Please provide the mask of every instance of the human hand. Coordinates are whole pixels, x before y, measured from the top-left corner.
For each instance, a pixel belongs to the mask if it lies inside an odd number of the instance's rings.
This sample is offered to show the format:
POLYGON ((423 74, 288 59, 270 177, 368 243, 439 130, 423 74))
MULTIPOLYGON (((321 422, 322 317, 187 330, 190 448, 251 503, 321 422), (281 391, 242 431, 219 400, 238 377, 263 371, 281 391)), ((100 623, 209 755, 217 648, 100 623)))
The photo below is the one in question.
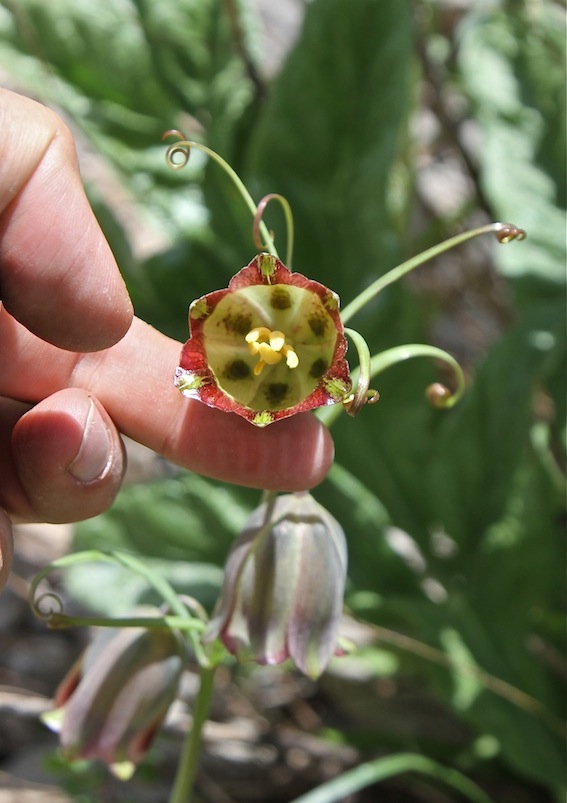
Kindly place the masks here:
MULTIPOLYGON (((120 432, 153 449, 175 463, 208 476, 246 486, 286 491, 308 489, 322 480, 333 459, 333 445, 327 430, 310 414, 302 414, 259 430, 238 416, 214 410, 182 396, 172 384, 181 346, 133 316, 131 303, 109 247, 100 230, 83 191, 72 136, 60 118, 42 105, 0 88, 0 506, 12 520, 58 522, 86 519, 108 508, 119 489, 125 465, 120 432)), ((0 588, 9 568, 11 549, 9 520, 0 509, 0 588)))

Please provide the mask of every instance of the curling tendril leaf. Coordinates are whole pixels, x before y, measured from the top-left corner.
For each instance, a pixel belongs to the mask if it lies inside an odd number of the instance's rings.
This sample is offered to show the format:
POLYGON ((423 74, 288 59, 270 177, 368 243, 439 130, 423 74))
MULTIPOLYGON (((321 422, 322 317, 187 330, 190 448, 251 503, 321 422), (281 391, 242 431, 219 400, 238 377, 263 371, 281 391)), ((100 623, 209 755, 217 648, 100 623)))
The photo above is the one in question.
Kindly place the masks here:
POLYGON ((365 339, 355 330, 349 328, 345 328, 345 332, 353 342, 357 350, 359 359, 359 367, 356 388, 353 394, 343 401, 343 405, 345 410, 349 415, 354 416, 358 414, 365 403, 371 400, 373 402, 377 401, 378 395, 376 390, 369 391, 369 386, 371 375, 371 357, 369 349, 365 339))
MULTIPOLYGON (((169 166, 176 170, 185 167, 189 160, 191 148, 195 148, 204 153, 215 161, 223 170, 233 183, 254 218, 259 210, 243 182, 229 163, 213 150, 204 144, 191 140, 187 140, 179 130, 172 129, 167 131, 162 136, 162 140, 172 136, 177 137, 179 141, 169 146, 166 152, 166 160, 169 166), (175 160, 178 155, 182 156, 181 162, 175 160)), ((278 259, 278 254, 273 239, 264 222, 260 220, 258 226, 265 249, 278 259)))
POLYGON ((349 303, 342 311, 341 318, 345 324, 384 289, 418 267, 448 251, 470 240, 483 235, 493 233, 501 244, 505 244, 514 240, 523 240, 527 236, 525 231, 511 223, 494 222, 478 228, 460 233, 410 258, 381 276, 349 303))
POLYGON ((515 240, 521 241, 525 239, 527 235, 525 231, 511 224, 504 223, 495 224, 499 227, 496 231, 496 237, 499 243, 506 244, 515 240))
POLYGON ((186 166, 190 157, 191 147, 190 143, 186 139, 182 132, 176 129, 172 129, 165 132, 162 136, 162 140, 174 136, 180 141, 172 144, 167 148, 166 155, 166 161, 171 168, 178 170, 186 166), (183 158, 179 161, 175 158, 179 156, 183 158))
MULTIPOLYGON (((287 236, 286 266, 291 269, 294 239, 294 230, 293 217, 290 205, 287 199, 283 195, 276 193, 269 193, 259 201, 253 223, 253 236, 256 247, 260 250, 266 250, 267 246, 263 241, 260 232, 260 228, 265 210, 269 202, 273 200, 277 200, 283 209, 285 217, 287 236)), ((273 238, 271 231, 269 235, 273 238)))
POLYGON ((52 618, 61 615, 64 609, 63 602, 59 596, 52 592, 45 592, 36 598, 32 598, 32 608, 35 615, 42 621, 49 623, 52 618), (45 605, 49 601, 49 606, 45 605))

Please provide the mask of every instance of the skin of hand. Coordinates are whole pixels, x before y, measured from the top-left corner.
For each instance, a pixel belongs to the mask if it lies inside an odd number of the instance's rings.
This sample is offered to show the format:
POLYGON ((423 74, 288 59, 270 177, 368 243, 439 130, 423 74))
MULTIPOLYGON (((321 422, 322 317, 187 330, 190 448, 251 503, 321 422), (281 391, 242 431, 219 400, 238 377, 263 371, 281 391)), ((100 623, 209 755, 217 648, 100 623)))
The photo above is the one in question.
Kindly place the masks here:
POLYGON ((68 128, 53 111, 25 97, 0 88, 0 588, 8 575, 13 547, 10 521, 70 522, 88 518, 106 510, 117 494, 126 465, 120 432, 145 445, 179 465, 222 481, 271 490, 292 491, 310 488, 322 481, 333 460, 333 445, 328 431, 311 414, 301 414, 259 430, 238 416, 217 411, 182 396, 172 383, 181 345, 134 317, 131 302, 111 251, 90 208, 81 180, 74 141, 68 128))

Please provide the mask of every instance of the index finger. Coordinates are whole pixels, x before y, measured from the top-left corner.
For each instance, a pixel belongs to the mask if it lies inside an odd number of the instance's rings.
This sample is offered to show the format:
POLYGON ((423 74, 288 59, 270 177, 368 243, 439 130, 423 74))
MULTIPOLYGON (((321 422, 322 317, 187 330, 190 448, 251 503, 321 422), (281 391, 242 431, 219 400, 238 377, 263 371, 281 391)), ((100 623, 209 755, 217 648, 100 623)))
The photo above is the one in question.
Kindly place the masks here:
POLYGON ((259 429, 238 415, 209 408, 200 402, 186 398, 174 387, 173 376, 182 346, 136 318, 126 336, 112 348, 96 353, 77 355, 40 342, 0 310, 0 338, 7 346, 5 353, 0 351, 0 394, 34 403, 66 387, 78 387, 91 391, 102 404, 120 431, 179 465, 207 476, 240 485, 278 491, 300 491, 313 487, 323 480, 333 460, 334 447, 328 430, 310 413, 303 413, 259 429))
POLYGON ((65 124, 56 114, 40 104, 4 89, 0 90, 0 297, 7 310, 29 330, 43 339, 60 347, 77 351, 92 351, 110 346, 124 335, 131 323, 132 306, 112 253, 102 233, 85 195, 79 172, 73 138, 65 124))

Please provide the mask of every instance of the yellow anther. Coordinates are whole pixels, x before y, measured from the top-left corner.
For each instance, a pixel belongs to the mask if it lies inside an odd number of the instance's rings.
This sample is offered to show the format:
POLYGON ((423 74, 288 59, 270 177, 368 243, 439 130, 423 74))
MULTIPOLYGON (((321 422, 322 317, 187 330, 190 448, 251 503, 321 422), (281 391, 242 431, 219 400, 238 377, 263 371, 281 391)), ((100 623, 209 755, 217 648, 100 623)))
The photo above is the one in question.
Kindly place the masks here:
POLYGON ((296 368, 299 363, 299 359, 297 354, 291 345, 283 344, 282 351, 286 358, 286 362, 289 368, 296 368))
POLYGON ((269 338, 269 342, 271 347, 274 351, 278 352, 282 350, 285 344, 285 337, 284 333, 276 330, 271 332, 269 338))
POLYGON ((262 338, 269 340, 271 333, 269 329, 265 327, 256 327, 249 332, 245 337, 246 342, 250 344, 255 342, 262 338))
POLYGON ((274 350, 270 344, 266 343, 258 343, 258 352, 261 358, 266 364, 271 365, 275 365, 281 360, 283 355, 278 351, 274 350))
POLYGON ((294 368, 298 366, 299 362, 298 356, 293 347, 285 342, 286 338, 284 333, 278 330, 271 331, 266 327, 255 327, 245 336, 245 340, 248 344, 248 349, 251 354, 256 354, 260 357, 259 361, 254 368, 254 375, 259 376, 263 370, 265 365, 274 365, 280 362, 285 356, 287 367, 294 368))

